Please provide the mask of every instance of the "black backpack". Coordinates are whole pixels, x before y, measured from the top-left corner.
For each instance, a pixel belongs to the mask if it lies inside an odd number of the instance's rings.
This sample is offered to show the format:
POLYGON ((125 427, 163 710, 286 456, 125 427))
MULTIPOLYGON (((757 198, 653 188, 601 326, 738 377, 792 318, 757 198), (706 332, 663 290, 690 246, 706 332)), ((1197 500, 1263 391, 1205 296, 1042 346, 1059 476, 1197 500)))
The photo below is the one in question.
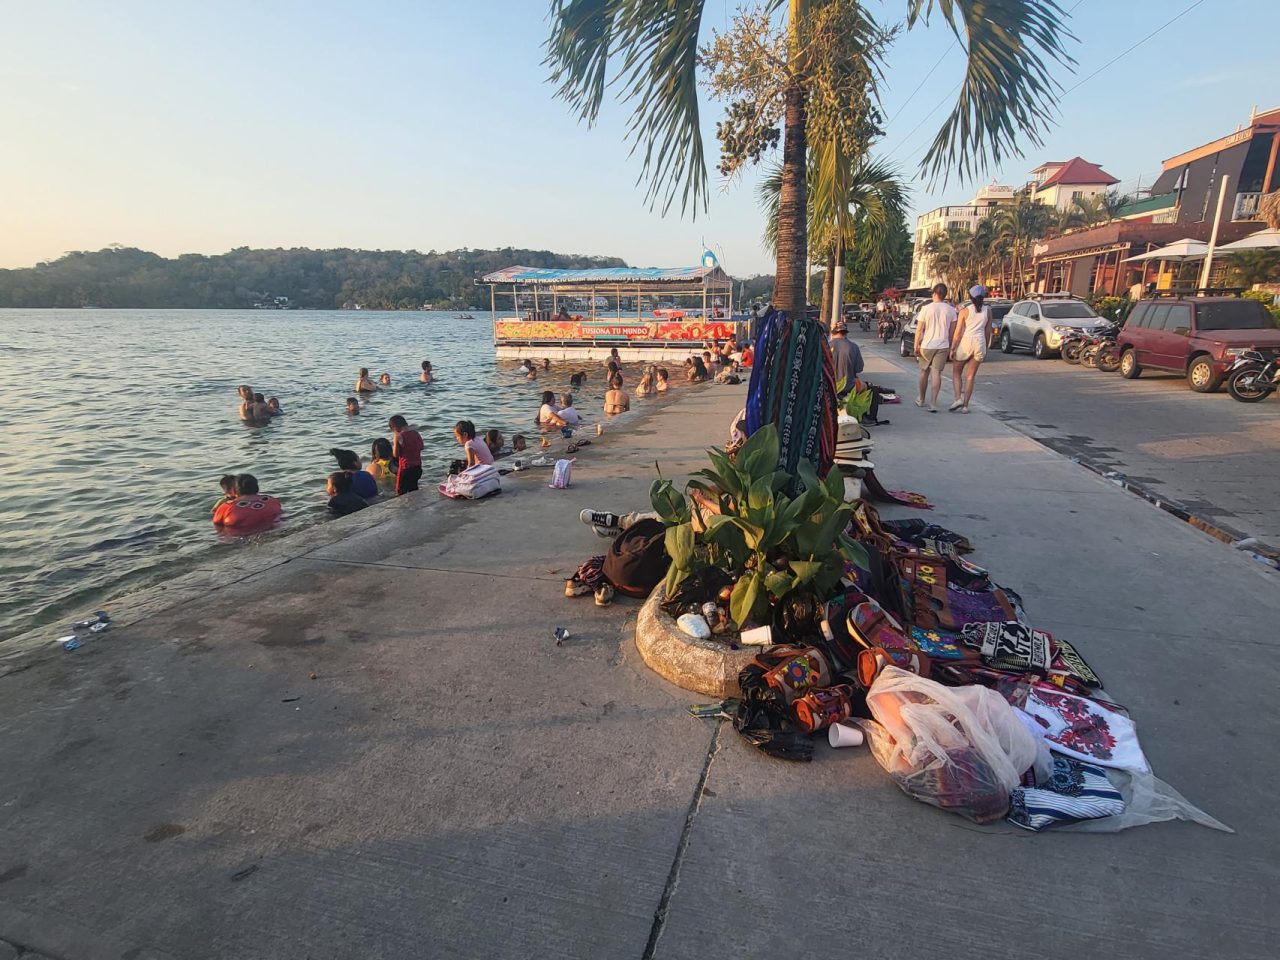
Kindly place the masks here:
POLYGON ((645 599, 666 575, 671 560, 665 550, 665 525, 657 519, 641 519, 617 536, 611 544, 603 562, 602 573, 618 592, 637 599, 645 599))

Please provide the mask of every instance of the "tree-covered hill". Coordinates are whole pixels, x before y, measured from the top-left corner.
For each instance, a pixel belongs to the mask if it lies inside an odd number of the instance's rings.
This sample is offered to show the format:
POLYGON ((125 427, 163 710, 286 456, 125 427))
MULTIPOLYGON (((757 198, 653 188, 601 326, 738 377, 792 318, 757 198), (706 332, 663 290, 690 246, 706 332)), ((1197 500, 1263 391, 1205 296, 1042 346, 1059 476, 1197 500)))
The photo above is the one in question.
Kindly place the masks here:
POLYGON ((171 260, 143 250, 116 246, 95 252, 71 252, 58 259, 29 268, 0 270, 0 307, 247 308, 286 298, 290 307, 328 309, 357 304, 368 309, 420 308, 428 303, 444 309, 487 302, 487 289, 474 286, 474 280, 483 274, 515 264, 537 267, 580 268, 624 266, 619 258, 569 255, 519 249, 459 250, 443 252, 237 248, 221 255, 186 254, 171 260))

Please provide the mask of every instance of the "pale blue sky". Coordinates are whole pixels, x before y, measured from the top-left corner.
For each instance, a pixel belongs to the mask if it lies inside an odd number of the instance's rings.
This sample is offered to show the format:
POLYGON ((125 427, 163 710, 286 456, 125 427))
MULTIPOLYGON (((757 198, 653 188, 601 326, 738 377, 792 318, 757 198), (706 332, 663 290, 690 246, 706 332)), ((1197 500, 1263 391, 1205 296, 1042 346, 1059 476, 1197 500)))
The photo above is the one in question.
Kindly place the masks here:
MULTIPOLYGON (((258 2, 0 0, 0 137, 0 266, 24 266, 75 249, 95 249, 117 241, 163 253, 220 252, 239 245, 437 249, 512 246, 623 256, 630 264, 667 266, 695 263, 705 243, 721 250, 726 268, 741 276, 772 268, 763 250, 752 176, 723 190, 715 178, 710 212, 695 221, 648 212, 623 140, 627 110, 610 103, 597 129, 587 130, 553 96, 541 63, 547 4, 541 0, 497 0, 340 3, 281 0, 258 2)), ((1018 183, 1041 161, 1082 155, 1124 180, 1150 182, 1164 158, 1236 129, 1252 108, 1280 106, 1280 62, 1268 40, 1276 18, 1269 0, 1208 0, 1131 55, 1066 95, 1047 143, 990 175, 1001 182, 1018 183)), ((963 59, 944 26, 908 33, 893 50, 883 98, 890 120, 882 150, 912 173, 946 111, 941 108, 911 132, 959 82, 963 59), (903 103, 939 57, 942 62, 911 102, 903 103)), ((1062 80, 1070 87, 1194 0, 1082 0, 1071 19, 1079 68, 1062 80)), ((968 199, 972 184, 935 190, 916 184, 915 209, 968 199)), ((723 27, 735 4, 709 0, 707 27, 723 27)), ((902 15, 906 0, 870 0, 885 22, 902 15)), ((702 117, 712 159, 718 105, 707 104, 702 117)))

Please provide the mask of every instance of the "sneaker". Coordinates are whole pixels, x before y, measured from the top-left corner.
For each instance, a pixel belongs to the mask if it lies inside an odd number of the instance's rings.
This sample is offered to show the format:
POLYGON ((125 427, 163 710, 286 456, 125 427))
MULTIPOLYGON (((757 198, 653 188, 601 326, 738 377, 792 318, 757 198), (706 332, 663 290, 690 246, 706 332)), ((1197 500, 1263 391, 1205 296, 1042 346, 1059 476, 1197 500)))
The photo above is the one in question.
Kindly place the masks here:
POLYGON ((917 398, 914 402, 917 407, 923 408, 925 404, 923 398, 917 398))
POLYGON ((960 399, 956 399, 948 408, 950 412, 954 412, 964 407, 964 402, 960 399))
POLYGON ((938 409, 936 405, 931 403, 928 408, 930 413, 937 413, 938 409))
POLYGON ((615 592, 614 588, 608 583, 603 583, 594 590, 594 601, 596 606, 601 607, 607 606, 611 604, 614 598, 615 592))
POLYGON ((565 597, 572 598, 585 595, 592 592, 592 588, 575 576, 565 580, 565 597))
POLYGON ((617 531, 620 527, 622 518, 610 512, 596 511, 585 509, 580 512, 580 519, 583 523, 593 527, 599 534, 602 529, 617 531))
POLYGON ((964 414, 970 413, 970 409, 967 405, 961 406, 960 412, 964 414))

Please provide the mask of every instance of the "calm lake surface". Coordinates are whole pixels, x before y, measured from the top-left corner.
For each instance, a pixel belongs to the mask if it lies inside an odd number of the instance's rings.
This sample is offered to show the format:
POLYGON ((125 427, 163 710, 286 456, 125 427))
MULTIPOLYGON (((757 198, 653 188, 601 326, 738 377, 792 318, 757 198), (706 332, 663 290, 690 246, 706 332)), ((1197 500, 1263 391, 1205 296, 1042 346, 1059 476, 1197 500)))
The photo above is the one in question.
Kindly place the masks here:
MULTIPOLYGON (((480 431, 497 426, 509 440, 516 431, 537 437, 534 422, 541 390, 567 391, 570 372, 586 368, 589 376, 575 403, 592 422, 600 417, 605 367, 598 361, 565 361, 531 382, 515 374, 516 363, 495 361, 488 313, 457 321, 453 313, 383 312, 84 310, 0 310, 0 572, 0 640, 38 626, 64 624, 102 606, 110 597, 178 575, 204 559, 328 519, 323 478, 336 467, 330 447, 352 448, 366 459, 373 438, 390 436, 385 421, 398 412, 420 428, 424 438, 424 492, 460 453, 451 433, 457 419, 472 419, 480 431), (264 491, 282 499, 286 517, 275 530, 244 539, 220 538, 210 520, 221 474, 254 473, 264 491), (243 382, 280 401, 285 414, 261 428, 238 421, 236 387, 243 382), (360 416, 347 417, 344 406, 360 366, 391 375, 392 385, 366 403, 360 416), (417 379, 422 359, 431 360, 438 382, 423 386, 417 379)), ((627 388, 631 393, 639 376, 628 369, 627 388)))

